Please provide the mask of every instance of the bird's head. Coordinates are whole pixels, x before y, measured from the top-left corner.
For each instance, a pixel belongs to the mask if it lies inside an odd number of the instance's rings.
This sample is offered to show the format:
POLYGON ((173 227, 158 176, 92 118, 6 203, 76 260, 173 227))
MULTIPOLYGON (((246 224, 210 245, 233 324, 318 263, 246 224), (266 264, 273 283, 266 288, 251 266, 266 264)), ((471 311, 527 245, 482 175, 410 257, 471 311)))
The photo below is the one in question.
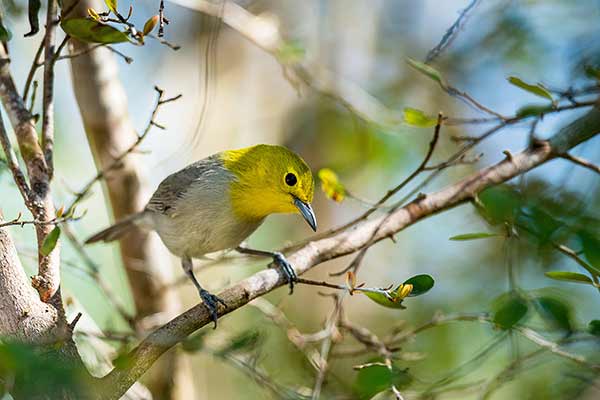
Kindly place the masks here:
POLYGON ((310 204, 313 198, 314 188, 314 180, 309 167, 300 156, 284 147, 263 144, 237 150, 224 151, 221 156, 226 169, 233 173, 236 178, 231 184, 230 193, 233 210, 240 218, 251 219, 261 219, 273 213, 300 213, 311 227, 316 231, 316 219, 310 204))

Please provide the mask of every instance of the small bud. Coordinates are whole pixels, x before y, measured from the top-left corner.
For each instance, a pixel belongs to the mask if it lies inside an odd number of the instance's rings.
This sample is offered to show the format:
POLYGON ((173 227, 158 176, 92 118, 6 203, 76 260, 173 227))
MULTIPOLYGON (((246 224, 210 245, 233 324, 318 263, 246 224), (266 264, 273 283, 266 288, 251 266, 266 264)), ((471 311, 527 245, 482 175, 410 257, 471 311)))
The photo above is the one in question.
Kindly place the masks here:
POLYGON ((99 14, 92 8, 88 8, 87 11, 89 16, 96 21, 99 21, 101 18, 99 14))
POLYGON ((346 279, 346 283, 349 289, 350 295, 352 295, 356 286, 356 276, 354 272, 352 271, 348 271, 346 279))
POLYGON ((63 216, 65 210, 65 206, 64 205, 60 207, 56 212, 56 217, 59 218, 63 216))
POLYGON ((156 15, 146 21, 143 28, 143 35, 147 35, 152 32, 153 29, 155 28, 159 21, 159 17, 160 16, 156 15))
POLYGON ((401 284, 397 291, 397 295, 396 300, 401 300, 405 298, 412 292, 413 286, 412 284, 401 284))

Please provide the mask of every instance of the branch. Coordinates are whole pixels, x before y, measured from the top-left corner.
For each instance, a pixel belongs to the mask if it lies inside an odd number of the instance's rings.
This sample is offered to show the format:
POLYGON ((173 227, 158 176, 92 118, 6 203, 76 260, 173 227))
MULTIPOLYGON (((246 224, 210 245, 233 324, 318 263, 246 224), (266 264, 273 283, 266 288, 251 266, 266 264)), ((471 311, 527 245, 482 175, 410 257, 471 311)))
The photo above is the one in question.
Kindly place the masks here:
POLYGON ((566 153, 561 155, 561 157, 574 163, 590 170, 599 174, 600 174, 600 166, 596 165, 590 161, 587 160, 576 156, 574 156, 568 153, 566 153))
POLYGON ((460 12, 458 17, 454 23, 448 29, 438 44, 432 49, 428 53, 426 57, 425 63, 428 64, 432 63, 438 56, 450 46, 458 34, 459 30, 466 21, 468 17, 469 12, 475 8, 478 4, 478 0, 472 0, 470 4, 464 9, 460 12))
MULTIPOLYGON (((26 204, 36 220, 46 221, 56 216, 50 193, 50 174, 31 116, 17 90, 9 69, 10 61, 6 49, 0 45, 0 98, 7 113, 16 136, 20 151, 27 169, 31 196, 26 204)), ((38 275, 33 279, 34 285, 40 294, 43 301, 49 301, 57 293, 60 283, 60 271, 59 244, 49 255, 44 256, 40 251, 38 257, 38 275)), ((51 225, 42 224, 36 226, 38 250, 40 249, 46 237, 52 229, 51 225)), ((61 302, 57 295, 57 304, 61 302)))
POLYGON ((58 16, 56 0, 48 0, 46 26, 46 31, 44 39, 44 73, 43 96, 42 127, 42 143, 44 155, 47 166, 49 179, 52 179, 53 173, 53 157, 54 135, 54 76, 55 54, 56 29, 58 16))
MULTIPOLYGON (((496 164, 470 175, 462 180, 439 191, 426 196, 421 196, 414 201, 388 215, 362 222, 351 229, 330 237, 309 243, 287 257, 299 275, 323 262, 355 252, 363 248, 368 244, 383 240, 425 218, 472 200, 478 193, 487 188, 507 181, 554 158, 580 143, 591 138, 600 132, 600 110, 594 107, 590 112, 562 129, 547 142, 536 142, 534 146, 496 164), (382 225, 383 218, 388 220, 382 225)), ((129 362, 117 368, 100 380, 101 388, 109 399, 117 399, 167 350, 181 341, 198 329, 211 322, 211 317, 203 304, 198 304, 153 332, 129 354, 129 362)), ((285 278, 278 270, 268 269, 259 272, 218 294, 228 306, 219 306, 219 315, 225 315, 245 305, 250 301, 286 284, 285 278)))
POLYGON ((6 157, 8 166, 11 171, 15 182, 26 204, 30 203, 30 199, 32 198, 31 190, 28 184, 24 174, 19 165, 17 157, 12 147, 4 125, 3 119, 0 112, 0 142, 6 157))

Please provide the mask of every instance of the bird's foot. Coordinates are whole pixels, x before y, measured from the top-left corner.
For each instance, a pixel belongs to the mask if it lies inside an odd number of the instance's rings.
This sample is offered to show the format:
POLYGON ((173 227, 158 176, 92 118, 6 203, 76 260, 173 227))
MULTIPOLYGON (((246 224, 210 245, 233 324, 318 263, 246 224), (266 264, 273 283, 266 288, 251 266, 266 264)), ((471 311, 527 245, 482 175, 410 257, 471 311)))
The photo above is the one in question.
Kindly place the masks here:
POLYGON ((286 278, 290 289, 289 294, 293 294, 294 284, 297 280, 297 274, 292 266, 287 260, 283 254, 279 252, 273 252, 273 259, 274 263, 278 265, 286 278))
POLYGON ((218 304, 220 303, 227 308, 227 304, 220 298, 204 289, 200 289, 199 292, 201 298, 204 304, 208 310, 210 314, 211 318, 214 323, 214 330, 217 326, 218 312, 218 304))

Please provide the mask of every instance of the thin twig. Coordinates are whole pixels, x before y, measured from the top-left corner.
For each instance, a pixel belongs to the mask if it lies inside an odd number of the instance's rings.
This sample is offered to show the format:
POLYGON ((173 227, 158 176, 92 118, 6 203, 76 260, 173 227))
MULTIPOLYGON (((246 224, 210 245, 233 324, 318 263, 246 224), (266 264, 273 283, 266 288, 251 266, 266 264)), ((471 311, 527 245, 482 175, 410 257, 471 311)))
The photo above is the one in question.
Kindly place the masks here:
POLYGON ((598 174, 600 174, 600 166, 596 165, 590 161, 582 158, 580 157, 574 156, 568 153, 564 154, 562 154, 561 157, 574 163, 590 170, 598 174))
MULTIPOLYGON (((434 131, 433 137, 429 144, 428 150, 424 158, 418 167, 406 178, 398 185, 394 188, 386 193, 373 207, 362 215, 361 218, 366 218, 388 199, 401 190, 416 177, 426 169, 428 163, 432 156, 438 142, 443 119, 443 115, 440 111, 434 131)), ((367 251, 370 246, 370 244, 362 249, 347 267, 337 272, 330 273, 330 276, 339 276, 351 270, 356 272, 361 264, 367 251)), ((381 226, 385 222, 385 218, 378 229, 374 231, 372 239, 376 236, 381 226)), ((388 216, 400 206, 399 204, 388 211, 388 216)))
POLYGON ((157 93, 157 100, 149 121, 141 135, 138 135, 135 141, 128 148, 115 158, 111 164, 101 170, 86 184, 82 190, 77 193, 74 199, 64 213, 71 214, 73 210, 89 193, 94 184, 106 177, 108 173, 120 167, 125 157, 126 157, 137 149, 147 136, 153 127, 164 129, 161 125, 156 122, 156 118, 159 110, 162 105, 178 100, 182 96, 180 95, 170 98, 164 99, 164 91, 156 86, 155 90, 157 93))
POLYGON ((40 43, 37 50, 29 70, 25 83, 23 93, 23 101, 25 102, 27 99, 31 84, 32 84, 35 73, 39 67, 43 65, 40 61, 42 53, 44 49, 45 40, 43 39, 40 43))
POLYGON ((76 53, 72 53, 64 55, 59 55, 61 54, 57 53, 58 57, 57 56, 56 60, 71 59, 87 54, 95 50, 100 47, 106 47, 107 45, 103 43, 99 43, 101 44, 95 44, 90 46, 86 46, 85 49, 81 51, 76 53))
POLYGON ((57 225, 65 222, 72 221, 76 221, 82 218, 84 216, 73 217, 75 216, 69 216, 42 221, 43 220, 20 220, 22 214, 18 213, 20 214, 13 220, 0 223, 0 227, 15 226, 36 225, 36 226, 53 225, 57 225))
POLYGON ((466 8, 459 12, 459 15, 455 22, 450 26, 438 44, 432 49, 428 53, 426 57, 425 63, 428 64, 432 63, 439 55, 449 47, 457 36, 459 31, 464 24, 468 18, 469 12, 475 8, 478 3, 478 0, 472 0, 470 4, 466 8))
POLYGON ((340 315, 341 315, 341 308, 344 294, 335 296, 335 303, 334 308, 326 323, 325 330, 328 333, 326 338, 321 343, 321 345, 318 370, 312 393, 312 400, 318 400, 320 397, 322 389, 328 369, 328 361, 331 349, 333 348, 334 337, 337 333, 337 327, 340 315))
POLYGON ((25 204, 31 207, 32 193, 25 176, 19 165, 17 157, 13 149, 6 131, 1 112, 0 114, 0 143, 3 149, 9 169, 10 169, 16 184, 24 200, 25 204))
POLYGON ((55 57, 56 21, 58 17, 57 4, 57 0, 48 0, 46 24, 46 30, 44 38, 44 71, 43 94, 42 117, 42 126, 41 143, 46 163, 49 180, 52 180, 54 169, 53 157, 54 139, 54 73, 55 57))
MULTIPOLYGON (((600 292, 600 282, 598 274, 596 268, 587 262, 577 254, 574 250, 563 244, 550 240, 550 244, 558 251, 564 254, 569 257, 586 270, 591 276, 595 286, 596 286, 600 292)), ((536 237, 536 233, 524 225, 520 224, 515 224, 515 226, 524 231, 536 237)))

